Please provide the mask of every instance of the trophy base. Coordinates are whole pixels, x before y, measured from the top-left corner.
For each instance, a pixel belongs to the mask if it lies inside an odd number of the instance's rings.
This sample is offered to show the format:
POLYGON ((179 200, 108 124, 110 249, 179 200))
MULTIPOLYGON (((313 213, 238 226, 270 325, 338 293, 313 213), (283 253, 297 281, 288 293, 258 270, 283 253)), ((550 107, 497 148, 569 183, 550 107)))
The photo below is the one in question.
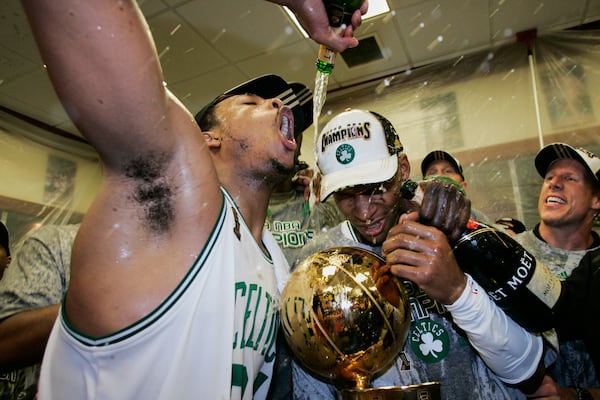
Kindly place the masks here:
POLYGON ((426 382, 426 383, 404 386, 396 386, 361 389, 344 389, 339 392, 338 400, 441 400, 440 387, 440 382, 426 382))

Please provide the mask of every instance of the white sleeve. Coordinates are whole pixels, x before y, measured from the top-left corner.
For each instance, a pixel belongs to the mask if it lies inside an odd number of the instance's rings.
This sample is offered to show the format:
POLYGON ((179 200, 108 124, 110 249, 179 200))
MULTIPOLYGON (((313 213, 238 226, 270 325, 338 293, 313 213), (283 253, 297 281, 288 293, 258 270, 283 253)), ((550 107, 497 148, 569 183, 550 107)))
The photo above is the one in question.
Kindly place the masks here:
POLYGON ((541 336, 537 336, 529 332, 511 319, 490 299, 483 288, 466 273, 467 283, 464 291, 455 303, 446 306, 451 313, 454 321, 466 333, 470 343, 477 351, 485 363, 500 379, 509 384, 516 384, 529 378, 534 374, 543 354, 543 341, 541 336))

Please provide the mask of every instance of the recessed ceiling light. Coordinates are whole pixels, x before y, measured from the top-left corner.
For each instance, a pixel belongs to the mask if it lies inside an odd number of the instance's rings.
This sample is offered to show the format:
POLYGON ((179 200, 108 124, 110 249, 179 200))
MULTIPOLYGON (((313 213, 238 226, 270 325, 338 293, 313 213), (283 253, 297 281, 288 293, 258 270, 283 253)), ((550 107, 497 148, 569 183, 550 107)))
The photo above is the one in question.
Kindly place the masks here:
MULTIPOLYGON (((364 21, 389 12, 390 10, 387 0, 369 0, 369 8, 367 14, 363 15, 362 20, 364 21)), ((289 17, 300 32, 307 39, 309 36, 299 23, 294 13, 290 11, 287 7, 283 7, 289 17)))

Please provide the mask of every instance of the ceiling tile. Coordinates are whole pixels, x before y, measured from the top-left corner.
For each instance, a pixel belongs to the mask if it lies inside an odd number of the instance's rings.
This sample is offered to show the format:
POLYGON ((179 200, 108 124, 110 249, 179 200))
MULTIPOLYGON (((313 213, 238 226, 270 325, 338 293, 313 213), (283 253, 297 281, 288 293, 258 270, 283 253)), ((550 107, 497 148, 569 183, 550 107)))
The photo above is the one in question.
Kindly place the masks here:
POLYGON ((584 7, 587 0, 552 1, 513 0, 509 1, 503 0, 492 0, 492 3, 490 12, 492 36, 499 39, 513 37, 518 32, 535 28, 539 32, 571 26, 581 23, 581 18, 584 13, 584 7))
POLYGON ((428 1, 405 8, 396 10, 396 17, 394 21, 405 40, 409 60, 415 65, 420 65, 433 59, 437 59, 449 53, 455 54, 461 52, 480 47, 490 42, 488 26, 488 10, 487 3, 479 0, 457 2, 448 2, 428 1))
POLYGON ((269 73, 274 73, 279 75, 289 81, 298 81, 312 87, 314 83, 316 68, 317 47, 312 45, 311 41, 307 39, 288 46, 277 48, 259 56, 250 58, 246 60, 237 63, 238 67, 246 76, 251 77, 269 73))
POLYGON ((145 16, 148 17, 163 11, 167 8, 167 5, 160 0, 138 0, 137 2, 145 16))
POLYGON ((0 104, 13 110, 44 122, 53 126, 69 119, 57 97, 51 84, 44 68, 40 67, 30 73, 13 80, 1 86, 0 95, 1 97, 0 104))
POLYGON ((174 83, 194 77, 215 69, 225 66, 227 62, 213 47, 208 45, 203 38, 191 29, 189 25, 173 12, 164 12, 148 20, 157 47, 166 80, 170 83, 174 83))
POLYGON ((41 60, 39 63, 35 63, 29 60, 24 58, 11 50, 7 49, 0 45, 0 92, 3 90, 2 85, 7 83, 23 75, 31 72, 41 65, 41 60))
POLYGON ((30 30, 27 19, 20 3, 18 0, 4 0, 0 2, 0 46, 4 47, 18 53, 24 58, 34 61, 40 61, 39 53, 30 30))
POLYGON ((185 105, 192 113, 196 112, 213 99, 225 91, 249 79, 235 67, 229 66, 198 77, 179 82, 173 85, 169 84, 170 89, 185 105))
POLYGON ((286 15, 282 8, 261 0, 245 0, 241 2, 237 0, 222 0, 208 4, 203 3, 201 8, 198 2, 190 2, 177 8, 177 12, 191 24, 207 41, 213 45, 228 59, 232 61, 240 61, 293 43, 303 39, 286 15))
POLYGON ((358 38, 373 36, 381 49, 384 58, 364 64, 349 69, 343 61, 343 57, 337 56, 340 60, 334 71, 341 79, 350 83, 354 83, 361 80, 366 81, 378 77, 398 72, 407 68, 410 64, 404 49, 404 44, 396 25, 392 22, 381 18, 374 22, 370 29, 363 31, 361 27, 357 34, 358 38))
POLYGON ((587 6, 585 15, 582 22, 585 23, 596 21, 600 18, 600 0, 590 0, 587 6))

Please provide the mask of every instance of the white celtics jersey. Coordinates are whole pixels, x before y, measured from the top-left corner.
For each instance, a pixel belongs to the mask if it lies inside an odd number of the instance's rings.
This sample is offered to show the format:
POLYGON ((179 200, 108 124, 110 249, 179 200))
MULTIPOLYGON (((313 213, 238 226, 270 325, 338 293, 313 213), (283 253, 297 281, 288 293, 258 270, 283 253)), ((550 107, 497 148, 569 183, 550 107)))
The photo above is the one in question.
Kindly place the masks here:
POLYGON ((257 399, 266 397, 275 355, 275 345, 279 321, 277 276, 280 289, 285 282, 287 267, 280 249, 269 233, 263 234, 263 240, 273 258, 266 257, 253 238, 232 199, 224 191, 224 207, 209 239, 194 265, 172 294, 153 312, 133 325, 105 337, 93 339, 79 333, 68 325, 62 312, 53 329, 45 353, 40 380, 39 399, 94 399, 99 400, 130 399, 257 399))

